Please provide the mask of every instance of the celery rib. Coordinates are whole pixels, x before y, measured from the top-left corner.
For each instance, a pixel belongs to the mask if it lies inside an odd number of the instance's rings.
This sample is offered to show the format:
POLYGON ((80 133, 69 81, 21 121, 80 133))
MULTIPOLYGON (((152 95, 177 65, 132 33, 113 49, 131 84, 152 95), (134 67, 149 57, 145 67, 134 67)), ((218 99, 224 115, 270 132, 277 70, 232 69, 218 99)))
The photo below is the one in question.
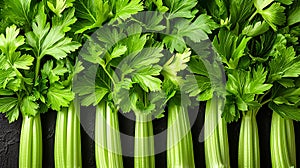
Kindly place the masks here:
POLYGON ((38 168, 42 167, 42 131, 41 124, 40 115, 38 115, 34 117, 32 116, 23 116, 22 126, 21 131, 20 143, 19 160, 19 167, 26 168, 38 168))
POLYGON ((221 112, 220 107, 223 105, 218 102, 218 99, 219 98, 215 97, 211 100, 207 101, 206 105, 205 116, 205 123, 204 127, 205 137, 204 145, 205 149, 205 156, 206 166, 209 167, 220 167, 229 168, 230 166, 229 150, 228 137, 226 121, 225 120, 221 118, 221 112))
POLYGON ((152 126, 151 115, 136 113, 135 135, 134 150, 134 167, 137 168, 153 168, 155 167, 154 148, 153 125, 152 126))
POLYGON ((79 104, 75 101, 71 102, 68 109, 64 109, 61 111, 57 112, 56 126, 55 137, 54 157, 55 161, 55 167, 59 167, 74 168, 72 167, 80 168, 82 167, 81 158, 81 146, 80 125, 79 116, 77 116, 77 113, 80 109, 79 104))
POLYGON ((249 111, 243 116, 241 124, 239 141, 238 158, 238 167, 241 168, 260 168, 259 140, 257 124, 255 114, 251 111, 249 111))
POLYGON ((119 127, 117 111, 113 111, 109 106, 107 102, 103 101, 96 107, 95 131, 95 152, 96 166, 99 168, 123 168, 122 150, 121 145, 119 127))
POLYGON ((167 162, 168 168, 179 167, 189 168, 193 168, 195 167, 194 160, 192 137, 190 129, 190 124, 188 115, 187 111, 187 107, 177 105, 173 102, 170 102, 168 106, 168 118, 167 149, 168 147, 167 154, 167 162))
POLYGON ((33 134, 32 143, 32 168, 38 168, 42 167, 42 132, 40 116, 38 115, 33 118, 33 125, 32 130, 33 134))
POLYGON ((275 167, 281 168, 290 167, 296 167, 296 154, 295 137, 293 121, 289 119, 285 119, 283 118, 275 112, 273 112, 271 126, 270 141, 270 145, 272 166, 275 167))

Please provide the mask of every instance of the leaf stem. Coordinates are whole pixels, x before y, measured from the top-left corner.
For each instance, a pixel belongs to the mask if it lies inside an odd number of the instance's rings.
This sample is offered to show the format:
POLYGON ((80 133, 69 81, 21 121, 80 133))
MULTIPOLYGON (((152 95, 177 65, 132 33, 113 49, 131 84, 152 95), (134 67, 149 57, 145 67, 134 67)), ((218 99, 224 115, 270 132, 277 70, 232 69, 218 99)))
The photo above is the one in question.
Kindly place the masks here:
POLYGON ((170 22, 169 18, 166 18, 166 35, 169 35, 170 33, 170 22))
POLYGON ((269 99, 261 103, 261 107, 262 106, 271 101, 273 100, 271 99, 269 99))
POLYGON ((256 11, 258 10, 256 10, 249 19, 249 22, 254 19, 254 18, 258 12, 256 11))
POLYGON ((269 93, 270 93, 271 90, 269 90, 263 94, 259 99, 258 97, 258 102, 262 102, 263 98, 269 93))
POLYGON ((105 72, 111 80, 114 86, 116 85, 116 83, 111 75, 107 70, 106 67, 103 67, 103 68, 105 72))
POLYGON ((37 57, 37 60, 35 70, 35 84, 37 84, 38 75, 39 75, 41 61, 41 57, 37 57))

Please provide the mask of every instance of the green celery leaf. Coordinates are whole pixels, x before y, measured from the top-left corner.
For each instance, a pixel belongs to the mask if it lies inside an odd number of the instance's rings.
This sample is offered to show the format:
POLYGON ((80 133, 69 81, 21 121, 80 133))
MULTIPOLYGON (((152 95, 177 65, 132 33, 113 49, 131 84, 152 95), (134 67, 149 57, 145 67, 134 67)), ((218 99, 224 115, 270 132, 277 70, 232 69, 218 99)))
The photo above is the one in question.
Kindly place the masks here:
POLYGON ((20 89, 21 91, 22 81, 22 80, 18 78, 16 79, 14 79, 8 82, 6 87, 11 90, 15 92, 19 91, 20 89))
POLYGON ((119 108, 125 113, 130 112, 131 108, 131 101, 130 96, 131 98, 132 92, 129 90, 133 87, 132 82, 130 79, 126 78, 121 82, 118 82, 115 86, 114 84, 114 89, 112 93, 112 96, 115 103, 118 107, 119 108))
POLYGON ((134 20, 138 22, 148 31, 160 32, 161 31, 165 29, 165 24, 164 26, 161 22, 163 21, 163 14, 158 12, 154 12, 148 11, 146 12, 141 12, 135 15, 133 15, 134 20))
POLYGON ((57 62, 55 69, 53 64, 54 64, 52 60, 48 60, 44 65, 41 71, 42 75, 42 76, 44 79, 48 78, 51 85, 52 84, 56 82, 60 81, 61 77, 62 76, 69 71, 68 70, 65 66, 64 68, 64 62, 57 62))
MULTIPOLYGON (((240 25, 242 29, 243 26, 244 27, 245 24, 247 24, 247 21, 251 15, 252 15, 255 10, 255 8, 253 8, 253 1, 245 0, 232 0, 228 2, 230 5, 230 24, 234 24, 231 26, 236 26, 233 28, 238 29, 240 25)), ((225 1, 222 3, 226 3, 226 1, 225 1)))
POLYGON ((0 88, 0 96, 10 96, 14 95, 14 92, 10 90, 0 88))
POLYGON ((272 84, 267 84, 266 81, 267 72, 262 66, 258 66, 257 69, 252 69, 251 71, 237 70, 232 70, 228 76, 228 80, 226 84, 226 89, 229 94, 237 96, 236 97, 236 101, 238 109, 242 111, 246 111, 250 108, 247 107, 257 106, 257 102, 255 102, 255 95, 262 94, 263 94, 267 91, 272 87, 272 84))
POLYGON ((6 70, 0 70, 0 88, 6 88, 8 83, 12 80, 14 80, 15 79, 17 75, 13 69, 11 68, 10 68, 6 70))
POLYGON ((127 49, 128 48, 124 45, 119 45, 115 47, 110 55, 109 60, 111 60, 119 57, 126 53, 127 49))
POLYGON ((76 33, 82 33, 88 30, 101 27, 104 22, 110 17, 112 11, 112 7, 109 3, 109 1, 97 0, 75 0, 74 4, 76 11, 76 16, 79 20, 79 21, 76 25, 77 30, 76 33))
POLYGON ((14 67, 19 68, 17 69, 22 69, 29 70, 31 65, 33 65, 34 57, 33 57, 30 55, 24 55, 16 59, 16 61, 14 63, 14 67))
POLYGON ((276 0, 279 2, 286 5, 291 5, 292 4, 294 0, 276 0))
POLYGON ((154 65, 159 62, 161 57, 163 56, 162 51, 162 47, 153 47, 151 48, 147 48, 143 49, 140 53, 136 54, 131 54, 127 56, 123 59, 122 64, 119 68, 122 73, 123 77, 127 76, 131 76, 133 82, 139 83, 142 88, 147 92, 148 92, 148 88, 150 91, 156 91, 160 90, 162 81, 156 76, 160 75, 160 71, 162 70, 162 67, 158 65, 154 65))
POLYGON ((181 53, 178 53, 173 56, 163 65, 163 69, 161 73, 162 73, 164 77, 172 81, 174 85, 180 86, 183 82, 183 80, 181 76, 178 76, 178 73, 181 71, 186 69, 187 67, 187 62, 189 62, 191 53, 190 49, 186 49, 184 53, 180 54, 181 53))
POLYGON ((187 18, 189 19, 195 17, 195 15, 197 11, 198 10, 194 9, 197 4, 197 0, 165 0, 164 2, 166 7, 170 8, 169 9, 168 13, 169 11, 168 19, 181 18, 187 18))
POLYGON ((108 76, 104 73, 102 69, 98 71, 100 73, 96 74, 97 70, 97 66, 91 66, 91 67, 84 71, 85 72, 83 76, 80 75, 80 78, 79 78, 73 82, 74 91, 80 95, 78 96, 83 96, 82 105, 87 106, 92 105, 90 104, 96 105, 110 92, 111 88, 111 86, 107 80, 108 80, 108 76))
POLYGON ((13 97, 1 97, 0 100, 0 112, 2 113, 6 113, 13 109, 18 103, 18 99, 13 97))
POLYGON ((232 95, 227 95, 226 98, 223 114, 222 112, 222 118, 224 118, 227 122, 231 122, 236 121, 240 118, 240 114, 236 106, 236 97, 232 95))
POLYGON ((34 116, 38 114, 39 105, 36 101, 36 98, 33 96, 25 96, 22 100, 20 107, 21 111, 23 115, 27 115, 34 116))
POLYGON ((277 26, 281 26, 285 24, 286 20, 286 17, 284 12, 285 8, 286 7, 281 6, 281 4, 277 2, 273 3, 275 1, 273 0, 255 0, 254 3, 255 7, 257 8, 257 12, 262 15, 262 16, 267 23, 276 31, 277 30, 277 26), (270 7, 267 7, 268 6, 270 7))
POLYGON ((47 3, 48 6, 51 11, 54 12, 57 16, 61 16, 61 14, 65 9, 73 6, 73 2, 76 0, 48 0, 47 3))
POLYGON ((298 57, 296 57, 296 54, 293 47, 292 46, 287 48, 284 47, 286 46, 279 46, 275 54, 275 58, 270 61, 270 70, 269 81, 273 82, 274 81, 283 79, 281 78, 290 77, 298 77, 300 74, 300 61, 298 57))
POLYGON ((11 123, 17 120, 19 116, 19 109, 18 102, 17 98, 11 97, 3 97, 5 98, 0 98, 0 113, 5 113, 7 118, 8 118, 9 123, 11 123))
POLYGON ((66 88, 60 84, 57 83, 50 85, 49 89, 47 93, 47 104, 49 108, 50 106, 53 110, 60 111, 61 109, 61 107, 68 107, 70 103, 74 98, 74 94, 71 90, 70 88, 66 88))
POLYGON ((137 13, 143 10, 143 5, 141 0, 116 0, 115 4, 115 8, 113 12, 114 16, 115 19, 114 19, 110 22, 113 22, 116 18, 117 19, 121 18, 120 19, 124 20, 128 19, 132 15, 137 13))
POLYGON ((32 2, 32 0, 13 0, 15 1, 8 0, 4 0, 4 7, 2 13, 3 16, 2 17, 7 19, 10 22, 24 28, 29 29, 30 26, 35 15, 36 11, 35 3, 32 2))
POLYGON ((175 25, 171 25, 172 27, 174 26, 174 28, 172 28, 172 31, 169 35, 169 32, 165 33, 168 35, 163 39, 163 41, 170 50, 172 53, 174 50, 181 52, 181 53, 185 50, 186 46, 186 42, 184 39, 186 36, 194 42, 199 42, 205 40, 209 39, 208 38, 207 34, 210 34, 212 29, 213 30, 217 28, 217 24, 211 19, 211 17, 205 14, 200 14, 194 22, 190 22, 189 20, 185 19, 180 19, 176 20, 175 25))
POLYGON ((273 94, 273 98, 274 97, 272 101, 278 105, 285 104, 285 105, 289 105, 293 106, 298 104, 300 101, 300 88, 296 87, 290 88, 286 88, 280 87, 277 92, 273 94))
POLYGON ((213 45, 219 55, 220 55, 222 62, 226 64, 230 69, 234 69, 238 67, 240 59, 245 55, 247 47, 247 45, 251 38, 242 36, 237 36, 230 32, 223 29, 219 31, 218 36, 215 37, 213 41, 213 45))
POLYGON ((281 85, 286 88, 295 87, 294 80, 293 79, 283 78, 277 81, 280 85, 281 85))
POLYGON ((278 105, 272 102, 270 103, 269 104, 269 108, 280 115, 282 117, 287 119, 291 119, 296 121, 300 121, 300 116, 299 109, 300 111, 299 107, 286 105, 278 105))
POLYGON ((169 10, 168 7, 164 6, 163 1, 161 0, 146 0, 144 4, 145 4, 145 5, 149 11, 154 11, 153 6, 152 8, 152 4, 154 4, 159 12, 167 12, 169 10))
POLYGON ((24 37, 20 35, 19 36, 20 30, 21 29, 16 29, 18 28, 14 25, 11 26, 6 28, 6 32, 5 35, 3 34, 0 35, 0 49, 4 54, 5 52, 6 56, 10 62, 11 63, 13 63, 15 59, 14 57, 14 53, 17 49, 19 47, 23 45, 25 41, 24 37))
POLYGON ((74 17, 74 9, 73 9, 66 13, 64 13, 62 17, 58 18, 53 18, 53 24, 51 28, 49 23, 46 23, 46 15, 44 12, 44 6, 40 5, 38 13, 32 26, 34 31, 26 33, 27 43, 32 47, 31 51, 32 50, 36 57, 40 59, 46 55, 50 55, 57 59, 62 59, 66 57, 70 52, 74 51, 80 47, 79 43, 72 41, 72 39, 64 36, 66 31, 70 30, 69 26, 75 22, 74 17))
POLYGON ((219 21, 224 20, 228 17, 228 12, 229 12, 227 8, 227 4, 226 1, 222 0, 213 0, 209 1, 206 1, 204 2, 206 5, 211 15, 219 21))
POLYGON ((296 6, 291 10, 291 11, 287 17, 287 22, 289 26, 291 26, 300 22, 300 16, 299 18, 300 14, 300 3, 299 0, 297 4, 292 4, 296 6))
POLYGON ((263 22, 259 21, 260 22, 257 22, 253 25, 249 25, 244 28, 242 32, 242 34, 252 37, 255 37, 259 35, 263 34, 269 30, 269 26, 264 20, 263 22))

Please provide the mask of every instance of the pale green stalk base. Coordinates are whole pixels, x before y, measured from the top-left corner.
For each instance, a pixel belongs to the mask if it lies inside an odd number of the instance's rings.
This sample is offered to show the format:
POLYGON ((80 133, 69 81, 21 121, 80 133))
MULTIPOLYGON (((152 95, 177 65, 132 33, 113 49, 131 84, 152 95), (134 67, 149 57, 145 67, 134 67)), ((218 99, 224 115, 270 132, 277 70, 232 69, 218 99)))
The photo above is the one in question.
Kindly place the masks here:
POLYGON ((80 108, 78 103, 74 102, 75 103, 72 102, 69 107, 70 108, 57 112, 56 128, 55 135, 54 153, 55 167, 77 168, 81 168, 82 166, 81 151, 81 142, 80 127, 80 123, 79 116, 78 116, 80 108))
POLYGON ((190 124, 189 118, 187 110, 187 107, 178 105, 177 106, 174 102, 170 102, 168 106, 168 121, 167 146, 168 150, 167 151, 167 164, 168 168, 194 168, 195 166, 194 161, 194 157, 192 137, 190 124))
POLYGON ((117 111, 112 110, 111 108, 106 102, 102 101, 96 108, 95 131, 95 152, 96 164, 97 168, 123 168, 122 150, 121 146, 121 142, 119 128, 118 115, 117 111))
POLYGON ((271 154, 272 166, 278 168, 285 168, 296 167, 296 153, 295 136, 294 129, 293 120, 283 118, 275 112, 273 112, 271 127, 270 140, 271 154))
POLYGON ((260 166, 260 160, 259 141, 258 130, 255 113, 251 111, 249 111, 243 116, 241 124, 239 140, 238 159, 238 167, 241 168, 259 168, 260 166))
POLYGON ((222 102, 218 101, 218 97, 215 97, 211 100, 207 101, 206 105, 205 118, 204 132, 205 136, 204 146, 205 148, 205 157, 206 167, 211 168, 229 168, 230 166, 229 147, 228 140, 227 125, 225 120, 221 118, 221 116, 222 110, 220 109, 222 106, 222 102))
POLYGON ((42 131, 40 115, 38 115, 34 117, 28 116, 23 116, 22 126, 21 131, 20 143, 19 160, 19 167, 22 168, 41 168, 42 166, 42 131))
POLYGON ((134 149, 134 167, 137 168, 153 168, 155 167, 154 148, 154 144, 153 127, 151 117, 150 115, 141 114, 136 112, 135 136, 134 149))

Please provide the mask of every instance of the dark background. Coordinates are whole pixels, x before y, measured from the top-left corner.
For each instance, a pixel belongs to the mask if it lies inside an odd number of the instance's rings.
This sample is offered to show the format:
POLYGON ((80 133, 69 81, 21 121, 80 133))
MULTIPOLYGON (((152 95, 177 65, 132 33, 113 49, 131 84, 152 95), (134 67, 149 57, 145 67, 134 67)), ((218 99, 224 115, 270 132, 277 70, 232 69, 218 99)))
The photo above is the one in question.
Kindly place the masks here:
MULTIPOLYGON (((0 114, 0 168, 18 168, 19 139, 20 135, 21 122, 21 118, 17 121, 11 124, 10 125, 3 114, 0 114)), ((54 151, 54 141, 56 112, 49 112, 42 115, 43 137, 43 167, 48 168, 54 168, 54 163, 53 157, 54 151)), ((271 119, 272 112, 266 108, 265 109, 261 109, 257 116, 257 119, 259 131, 260 145, 261 167, 267 168, 271 167, 270 152, 270 146, 269 139, 271 119)), ((190 117, 197 117, 196 121, 192 128, 194 147, 194 151, 196 167, 200 168, 205 167, 204 148, 204 144, 198 141, 200 131, 201 131, 204 121, 204 105, 201 103, 198 115, 194 114, 190 114, 190 117)), ((82 157, 83 167, 91 168, 95 167, 94 150, 94 143, 87 133, 82 130, 81 137, 82 135, 82 157)), ((230 149, 231 167, 237 167, 238 145, 240 122, 235 123, 228 124, 228 132, 230 149)), ((134 135, 134 121, 127 119, 124 115, 119 115, 120 127, 120 131, 128 135, 134 135)), ((300 163, 300 122, 294 122, 297 147, 297 154, 298 166, 300 163)), ((155 134, 160 132, 166 129, 166 116, 165 118, 153 121, 154 129, 155 134)), ((156 155, 156 167, 162 168, 166 167, 166 152, 164 152, 156 155)), ((133 157, 124 157, 124 168, 133 168, 133 157)), ((122 142, 122 146, 133 150, 133 142, 122 142)), ((93 109, 89 114, 85 108, 85 114, 80 114, 85 116, 94 117, 93 109)), ((89 128, 92 133, 93 127, 93 122, 90 122, 89 128)))

